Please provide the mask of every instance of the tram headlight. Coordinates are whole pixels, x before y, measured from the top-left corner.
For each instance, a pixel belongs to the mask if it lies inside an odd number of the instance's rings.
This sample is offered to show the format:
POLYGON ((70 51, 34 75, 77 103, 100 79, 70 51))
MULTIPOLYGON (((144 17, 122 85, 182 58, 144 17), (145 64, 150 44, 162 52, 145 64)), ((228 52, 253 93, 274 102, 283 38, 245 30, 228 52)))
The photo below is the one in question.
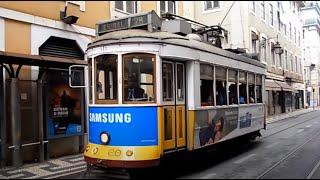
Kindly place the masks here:
POLYGON ((106 145, 107 144, 110 142, 110 135, 108 133, 104 132, 103 131, 100 135, 100 139, 101 143, 106 145))

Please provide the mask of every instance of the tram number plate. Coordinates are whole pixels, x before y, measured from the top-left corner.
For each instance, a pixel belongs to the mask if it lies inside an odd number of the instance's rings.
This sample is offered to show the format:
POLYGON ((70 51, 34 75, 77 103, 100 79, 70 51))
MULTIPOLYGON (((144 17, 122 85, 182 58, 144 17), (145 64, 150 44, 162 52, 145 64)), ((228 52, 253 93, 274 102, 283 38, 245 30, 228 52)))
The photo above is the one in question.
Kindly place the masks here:
POLYGON ((119 149, 112 149, 108 150, 108 156, 112 156, 115 157, 113 156, 117 157, 121 156, 121 150, 119 149))
POLYGON ((142 16, 132 17, 130 22, 130 26, 133 27, 143 25, 148 23, 147 16, 148 15, 144 15, 142 16))

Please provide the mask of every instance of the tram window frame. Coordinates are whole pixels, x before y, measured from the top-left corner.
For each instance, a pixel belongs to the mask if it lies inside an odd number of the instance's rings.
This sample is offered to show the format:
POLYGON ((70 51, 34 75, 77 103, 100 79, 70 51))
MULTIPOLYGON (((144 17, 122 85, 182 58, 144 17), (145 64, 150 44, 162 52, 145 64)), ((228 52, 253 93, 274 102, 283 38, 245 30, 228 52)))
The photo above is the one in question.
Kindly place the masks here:
POLYGON ((176 79, 176 83, 175 83, 177 87, 175 88, 176 92, 176 102, 179 103, 185 103, 185 65, 182 63, 180 63, 176 62, 175 65, 176 79), (179 65, 183 66, 182 67, 182 77, 179 77, 178 68, 179 65), (179 88, 180 86, 181 88, 181 90, 180 94, 183 96, 179 97, 179 88), (182 88, 181 86, 181 82, 182 84, 182 88), (178 79, 181 78, 183 79, 178 79))
POLYGON ((215 78, 214 76, 215 84, 214 90, 215 92, 216 106, 226 106, 227 104, 227 97, 228 99, 227 92, 227 68, 220 66, 215 66, 215 78), (225 86, 221 90, 219 94, 218 89, 219 84, 220 86, 220 81, 222 87, 225 86), (221 97, 223 98, 222 101, 224 102, 220 102, 219 100, 220 93, 224 93, 222 95, 221 97), (223 74, 219 72, 221 71, 220 70, 224 72, 224 77, 223 74), (221 77, 218 77, 219 76, 221 77))
POLYGON ((214 106, 215 102, 214 91, 214 67, 211 65, 206 64, 202 63, 200 63, 200 96, 201 106, 214 106), (209 95, 206 101, 203 101, 203 95, 202 97, 204 91, 202 91, 208 89, 208 88, 212 90, 210 91, 209 89, 209 95), (210 70, 204 68, 211 68, 211 74, 207 74, 203 72, 206 70, 210 70), (209 85, 203 88, 202 87, 203 84, 206 84, 209 85), (210 94, 212 98, 210 100, 210 94))
MULTIPOLYGON (((156 56, 155 54, 143 53, 131 53, 127 54, 123 54, 122 57, 122 93, 122 98, 123 104, 152 104, 157 103, 157 94, 156 88, 157 90, 156 81, 156 71, 157 73, 156 64, 156 56), (129 60, 137 57, 142 58, 146 58, 146 57, 154 60, 153 63, 153 72, 152 83, 143 83, 143 85, 152 85, 153 87, 153 100, 151 101, 130 101, 126 100, 125 95, 126 95, 125 88, 125 63, 126 65, 125 61, 129 60)), ((140 84, 140 89, 141 87, 141 82, 140 84)), ((142 77, 139 74, 140 78, 142 77)), ((147 99, 149 99, 148 97, 147 99)))
POLYGON ((254 104, 256 103, 255 86, 255 74, 251 73, 248 73, 248 92, 249 100, 249 104, 254 104), (251 100, 251 95, 249 94, 253 93, 253 99, 252 99, 251 100), (253 102, 251 101, 253 100, 253 102))
POLYGON ((94 76, 92 76, 93 70, 93 66, 94 68, 93 64, 94 60, 93 62, 93 58, 89 58, 87 59, 88 65, 88 81, 89 89, 88 87, 89 91, 88 93, 89 95, 89 104, 92 104, 93 102, 93 82, 94 82, 92 77, 94 76))
POLYGON ((248 81, 247 72, 245 71, 240 71, 239 69, 238 75, 239 79, 238 83, 239 89, 239 104, 248 104, 248 81), (241 98, 242 92, 245 92, 244 97, 244 103, 241 103, 241 98), (245 80, 242 80, 242 75, 244 75, 245 80), (245 91, 243 91, 243 88, 245 88, 245 91))
POLYGON ((175 97, 174 90, 174 63, 172 62, 166 61, 162 61, 162 87, 163 85, 162 90, 162 96, 163 96, 162 98, 164 102, 173 102, 175 98, 173 97, 175 97), (172 97, 171 98, 169 97, 165 97, 165 84, 166 84, 170 85, 168 82, 164 83, 165 78, 164 69, 164 64, 170 64, 171 66, 172 73, 171 75, 171 93, 172 97))
POLYGON ((256 92, 256 103, 263 103, 263 97, 262 92, 263 94, 262 89, 262 82, 263 76, 258 74, 256 74, 255 82, 256 92), (259 76, 261 81, 258 81, 259 77, 258 79, 259 76), (259 89, 260 91, 259 95, 258 96, 259 89), (260 96, 260 98, 257 97, 260 96))
MULTIPOLYGON (((103 54, 94 58, 94 73, 95 71, 94 78, 94 85, 95 99, 95 103, 98 104, 114 104, 118 103, 118 66, 118 55, 116 54, 103 54), (113 93, 113 97, 114 95, 115 99, 106 99, 107 95, 105 94, 105 97, 104 99, 99 99, 99 95, 97 87, 97 81, 98 83, 97 77, 97 73, 98 71, 97 67, 98 61, 100 59, 97 59, 104 56, 114 56, 115 61, 116 68, 115 66, 114 80, 113 84, 114 84, 115 89, 113 93)), ((105 93, 106 93, 106 87, 108 86, 105 86, 105 93)))
POLYGON ((239 104, 238 97, 239 97, 238 86, 239 82, 238 84, 238 70, 232 69, 228 69, 228 75, 227 88, 228 96, 229 102, 228 100, 228 105, 237 105, 239 104), (231 102, 231 98, 233 98, 229 95, 231 95, 230 87, 231 85, 235 85, 234 86, 236 90, 236 94, 234 95, 234 99, 235 98, 233 102, 235 103, 233 103, 231 102), (235 77, 233 81, 231 81, 230 74, 230 72, 234 72, 236 73, 235 77))
MULTIPOLYGON (((118 87, 119 89, 118 82, 118 55, 116 54, 103 54, 94 58, 94 73, 95 71, 94 78, 94 85, 95 99, 95 103, 98 104, 114 104, 118 103, 118 87), (113 57, 116 62, 115 61, 115 66, 114 70, 115 70, 113 77, 115 79, 113 82, 113 84, 115 88, 113 91, 113 96, 116 98, 112 99, 107 99, 107 94, 105 94, 105 98, 103 99, 99 99, 99 95, 97 87, 97 81, 98 83, 97 77, 98 67, 97 69, 98 60, 100 59, 97 59, 104 56, 115 56, 113 57)), ((105 93, 107 93, 106 88, 107 87, 105 84, 105 90, 104 88, 105 93)), ((107 77, 106 74, 105 77, 107 77)), ((107 60, 106 62, 108 62, 107 60)))

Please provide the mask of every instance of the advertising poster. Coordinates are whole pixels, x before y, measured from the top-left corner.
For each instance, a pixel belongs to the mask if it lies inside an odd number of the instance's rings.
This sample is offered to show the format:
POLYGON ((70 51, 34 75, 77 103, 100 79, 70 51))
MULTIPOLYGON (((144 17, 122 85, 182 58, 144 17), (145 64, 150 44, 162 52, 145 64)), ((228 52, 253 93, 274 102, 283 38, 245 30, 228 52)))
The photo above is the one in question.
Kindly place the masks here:
POLYGON ((236 107, 234 108, 222 109, 202 110, 196 111, 195 118, 195 132, 194 136, 195 142, 195 148, 198 148, 206 145, 213 144, 218 142, 224 137, 234 130, 237 129, 238 123, 238 108, 236 107))
POLYGON ((259 129, 263 128, 264 124, 264 106, 251 106, 249 107, 243 107, 239 108, 239 128, 240 130, 241 128, 242 132, 246 132, 243 130, 246 130, 249 132, 251 132, 257 129, 259 129))
POLYGON ((110 137, 110 141, 108 145, 113 146, 151 146, 158 145, 158 122, 157 107, 89 107, 89 139, 90 143, 101 144, 100 138, 100 134, 104 132, 108 133, 110 137))
POLYGON ((48 137, 51 138, 58 136, 63 136, 81 134, 83 131, 81 120, 81 97, 82 97, 80 89, 73 88, 69 87, 68 72, 66 71, 49 71, 47 80, 48 88, 48 101, 49 106, 48 113, 49 111, 48 124, 48 137))

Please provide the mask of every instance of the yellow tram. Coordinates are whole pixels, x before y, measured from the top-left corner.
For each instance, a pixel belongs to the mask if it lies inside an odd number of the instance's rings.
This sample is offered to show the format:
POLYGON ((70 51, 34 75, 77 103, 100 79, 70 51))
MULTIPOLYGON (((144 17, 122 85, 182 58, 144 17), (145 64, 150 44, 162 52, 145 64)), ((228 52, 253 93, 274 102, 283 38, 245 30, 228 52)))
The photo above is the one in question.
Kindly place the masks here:
POLYGON ((258 136, 261 129, 265 128, 264 88, 264 82, 266 70, 264 64, 256 60, 222 49, 202 40, 200 34, 195 34, 188 30, 190 26, 183 20, 176 21, 162 20, 153 12, 138 14, 119 19, 101 22, 97 24, 97 38, 89 44, 86 53, 86 58, 88 62, 88 68, 86 75, 88 100, 88 124, 89 142, 84 153, 85 161, 91 165, 107 167, 131 168, 157 166, 161 158, 168 153, 184 150, 189 151, 209 146, 244 135, 258 136), (165 23, 176 23, 185 24, 183 31, 187 30, 190 34, 180 35, 163 29, 165 23))

